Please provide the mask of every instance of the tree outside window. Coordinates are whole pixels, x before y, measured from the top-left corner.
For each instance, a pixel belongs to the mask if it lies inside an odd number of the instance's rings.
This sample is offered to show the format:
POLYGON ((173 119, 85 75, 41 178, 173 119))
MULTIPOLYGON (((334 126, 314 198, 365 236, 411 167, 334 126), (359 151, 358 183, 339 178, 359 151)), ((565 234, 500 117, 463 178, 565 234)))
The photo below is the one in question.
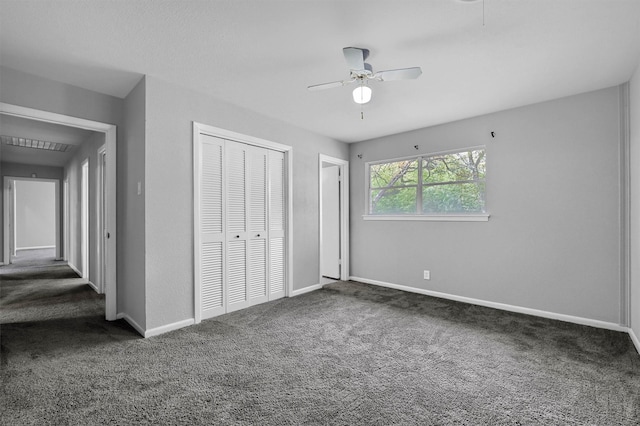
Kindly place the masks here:
POLYGON ((388 162, 369 163, 369 215, 396 215, 469 214, 485 212, 485 200, 486 152, 484 148, 469 148, 460 151, 429 155, 388 162))

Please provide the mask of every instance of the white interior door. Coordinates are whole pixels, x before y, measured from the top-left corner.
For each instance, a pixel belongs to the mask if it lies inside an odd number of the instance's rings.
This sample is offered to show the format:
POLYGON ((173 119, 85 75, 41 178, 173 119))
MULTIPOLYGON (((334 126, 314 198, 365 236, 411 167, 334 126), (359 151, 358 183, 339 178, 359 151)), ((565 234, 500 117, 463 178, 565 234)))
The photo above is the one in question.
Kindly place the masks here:
POLYGON ((246 173, 248 184, 248 238, 248 298, 251 304, 255 304, 268 301, 267 258, 267 159, 268 150, 261 148, 247 146, 247 164, 246 173))
POLYGON ((89 218, 89 168, 88 159, 82 162, 81 169, 81 259, 82 267, 81 265, 82 278, 89 280, 89 218))
POLYGON ((17 194, 16 185, 16 181, 13 179, 11 185, 13 189, 11 193, 11 199, 9 207, 10 209, 10 220, 9 224, 10 234, 10 257, 15 257, 16 255, 17 244, 16 221, 16 192, 17 194))
POLYGON ((267 160, 268 150, 232 141, 225 141, 227 205, 227 271, 228 298, 227 312, 239 309, 269 300, 267 274, 267 160))
POLYGON ((340 279, 340 180, 340 170, 339 166, 334 165, 322 168, 322 256, 321 275, 325 277, 336 279, 340 279))
POLYGON ((196 268, 196 279, 200 284, 200 291, 196 298, 200 300, 196 306, 200 311, 200 317, 204 319, 225 313, 226 307, 224 289, 224 268, 223 255, 225 243, 223 204, 224 140, 206 135, 200 135, 201 139, 199 165, 201 172, 199 177, 200 183, 199 193, 196 199, 196 208, 199 212, 199 225, 200 231, 196 236, 197 258, 200 266, 196 268))
POLYGON ((10 264, 15 253, 15 242, 14 227, 15 215, 14 200, 15 202, 14 193, 14 181, 12 178, 5 176, 3 181, 4 191, 4 206, 3 211, 4 222, 3 261, 4 264, 10 264))
POLYGON ((69 246, 70 242, 69 233, 70 226, 69 211, 70 210, 69 203, 69 182, 68 178, 64 180, 63 187, 63 260, 68 261, 70 253, 69 246))
POLYGON ((96 209, 97 213, 96 228, 96 233, 98 241, 97 246, 96 265, 98 273, 96 275, 96 284, 100 293, 105 293, 105 287, 107 264, 106 254, 108 249, 107 244, 106 212, 107 207, 106 188, 106 146, 103 145, 98 151, 97 160, 97 186, 96 209))
POLYGON ((285 240, 287 221, 286 207, 287 203, 286 196, 285 183, 287 178, 285 174, 285 160, 284 153, 268 150, 269 177, 268 188, 269 210, 268 208, 269 220, 269 247, 268 252, 269 264, 269 300, 274 300, 285 296, 286 292, 286 261, 287 257, 285 240))
POLYGON ((225 154, 226 172, 224 176, 226 182, 227 208, 226 212, 227 220, 227 249, 226 253, 227 275, 227 312, 243 308, 249 306, 247 271, 247 251, 248 235, 247 228, 248 216, 247 211, 248 197, 246 173, 247 167, 247 149, 246 145, 225 140, 225 154))

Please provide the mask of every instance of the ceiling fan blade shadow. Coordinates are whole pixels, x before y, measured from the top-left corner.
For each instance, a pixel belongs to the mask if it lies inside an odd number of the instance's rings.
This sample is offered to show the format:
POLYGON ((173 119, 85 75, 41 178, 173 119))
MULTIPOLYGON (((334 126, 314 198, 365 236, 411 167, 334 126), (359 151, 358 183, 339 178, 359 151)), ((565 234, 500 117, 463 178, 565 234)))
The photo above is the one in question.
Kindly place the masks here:
POLYGON ((405 80, 410 79, 415 79, 419 77, 422 73, 421 67, 411 67, 413 68, 396 69, 392 70, 388 70, 377 72, 374 76, 374 78, 383 81, 405 80))

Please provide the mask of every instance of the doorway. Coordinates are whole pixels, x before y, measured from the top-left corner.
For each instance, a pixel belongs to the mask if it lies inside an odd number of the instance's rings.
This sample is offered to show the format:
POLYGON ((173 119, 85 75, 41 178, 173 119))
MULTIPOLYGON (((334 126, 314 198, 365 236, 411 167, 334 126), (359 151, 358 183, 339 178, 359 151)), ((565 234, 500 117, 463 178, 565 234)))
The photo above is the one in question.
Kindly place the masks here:
MULTIPOLYGON (((105 194, 105 227, 108 231, 105 235, 106 241, 102 256, 102 263, 104 270, 104 278, 102 286, 105 294, 105 316, 107 320, 115 320, 117 316, 116 255, 117 242, 116 237, 116 144, 116 129, 115 125, 24 107, 4 103, 0 103, 0 114, 20 117, 32 120, 41 121, 103 133, 105 138, 105 149, 104 158, 106 162, 104 166, 105 194)), ((4 225, 5 233, 5 248, 6 246, 7 224, 6 220, 4 225)), ((65 195, 65 210, 68 210, 68 199, 65 195)), ((65 246, 65 254, 69 253, 65 246)), ((5 203, 7 195, 5 191, 5 203)), ((64 222, 68 222, 65 217, 64 222)), ((67 231, 65 230, 65 239, 67 231)))
POLYGON ((63 247, 62 260, 68 261, 70 253, 69 246, 70 239, 69 232, 70 226, 69 213, 70 209, 69 186, 69 181, 67 177, 63 183, 63 247))
POLYGON ((90 243, 89 232, 89 163, 88 159, 85 159, 81 165, 81 194, 80 198, 81 210, 81 227, 80 231, 81 237, 80 245, 81 251, 81 273, 83 279, 90 281, 89 270, 90 243))
POLYGON ((349 196, 348 190, 349 186, 349 174, 348 161, 320 154, 319 159, 319 234, 320 272, 319 283, 324 284, 338 280, 348 280, 349 273, 348 218, 349 196))
POLYGON ((106 215, 108 210, 107 206, 106 187, 106 166, 107 162, 106 155, 106 146, 104 145, 97 151, 97 190, 96 205, 97 216, 96 220, 97 232, 97 255, 96 257, 98 262, 97 267, 96 282, 100 293, 105 293, 105 285, 106 267, 105 256, 108 249, 107 242, 108 232, 106 226, 106 215))
POLYGON ((11 264, 19 256, 23 258, 31 253, 37 253, 37 257, 44 255, 58 260, 61 255, 60 235, 59 194, 59 181, 55 179, 47 179, 5 176, 3 184, 4 192, 4 209, 3 213, 5 241, 3 251, 4 255, 3 264, 11 264))

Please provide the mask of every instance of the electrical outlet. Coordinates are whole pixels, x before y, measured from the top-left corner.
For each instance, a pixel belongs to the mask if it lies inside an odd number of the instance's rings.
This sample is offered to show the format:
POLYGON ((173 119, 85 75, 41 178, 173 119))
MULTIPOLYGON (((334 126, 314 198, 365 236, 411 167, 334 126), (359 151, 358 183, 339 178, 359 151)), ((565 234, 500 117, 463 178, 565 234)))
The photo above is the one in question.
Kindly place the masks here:
POLYGON ((428 270, 424 270, 423 275, 424 280, 430 280, 430 271, 428 270))

